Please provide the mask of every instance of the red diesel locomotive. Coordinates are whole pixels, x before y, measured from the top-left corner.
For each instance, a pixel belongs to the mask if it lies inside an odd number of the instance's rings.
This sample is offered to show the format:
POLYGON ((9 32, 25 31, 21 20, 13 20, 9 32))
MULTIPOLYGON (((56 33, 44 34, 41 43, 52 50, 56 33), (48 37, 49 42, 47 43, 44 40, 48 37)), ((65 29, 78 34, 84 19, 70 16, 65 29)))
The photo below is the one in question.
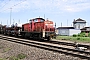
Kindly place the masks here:
POLYGON ((51 40, 51 39, 56 37, 54 23, 52 21, 46 20, 45 22, 45 19, 41 18, 34 18, 36 19, 32 19, 28 22, 30 23, 23 24, 22 27, 22 31, 19 33, 23 36, 21 37, 30 38, 35 38, 38 39, 36 38, 43 39, 51 40))
POLYGON ((31 38, 40 39, 44 39, 51 40, 51 39, 56 37, 55 31, 55 27, 53 22, 48 20, 46 20, 42 18, 34 18, 36 19, 32 19, 28 22, 30 23, 26 23, 24 24, 20 27, 19 28, 18 24, 12 25, 11 27, 7 27, 5 26, 1 29, 3 29, 3 34, 8 35, 12 35, 18 37, 16 36, 21 36, 25 38, 31 38))

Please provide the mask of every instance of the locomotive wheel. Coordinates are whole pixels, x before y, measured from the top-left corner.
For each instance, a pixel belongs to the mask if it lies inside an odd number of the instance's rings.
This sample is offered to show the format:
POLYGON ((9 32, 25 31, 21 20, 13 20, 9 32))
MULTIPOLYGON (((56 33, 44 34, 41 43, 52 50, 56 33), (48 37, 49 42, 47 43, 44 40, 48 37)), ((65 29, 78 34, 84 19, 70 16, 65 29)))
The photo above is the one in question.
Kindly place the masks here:
POLYGON ((22 34, 22 38, 25 38, 25 36, 26 35, 22 34))
POLYGON ((52 40, 52 37, 49 36, 47 40, 49 41, 52 40))
POLYGON ((15 34, 15 37, 18 37, 18 34, 15 34))

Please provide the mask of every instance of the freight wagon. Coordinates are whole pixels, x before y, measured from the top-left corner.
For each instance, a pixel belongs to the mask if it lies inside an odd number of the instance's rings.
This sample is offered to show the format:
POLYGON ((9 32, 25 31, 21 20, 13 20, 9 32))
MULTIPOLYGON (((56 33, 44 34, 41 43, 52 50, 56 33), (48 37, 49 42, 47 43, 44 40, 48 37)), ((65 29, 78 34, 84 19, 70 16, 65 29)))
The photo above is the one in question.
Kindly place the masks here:
POLYGON ((3 34, 6 35, 18 37, 20 34, 20 30, 21 32, 22 27, 17 26, 17 22, 15 25, 13 24, 10 26, 6 26, 8 25, 3 26, 2 30, 3 28, 3 34))

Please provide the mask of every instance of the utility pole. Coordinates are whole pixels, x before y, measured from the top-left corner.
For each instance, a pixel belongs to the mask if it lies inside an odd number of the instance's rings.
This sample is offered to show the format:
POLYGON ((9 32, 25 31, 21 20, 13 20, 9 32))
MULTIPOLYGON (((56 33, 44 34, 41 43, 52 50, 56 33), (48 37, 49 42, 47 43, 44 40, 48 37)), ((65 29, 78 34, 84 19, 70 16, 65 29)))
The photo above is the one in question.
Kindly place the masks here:
POLYGON ((28 23, 28 18, 27 21, 28 23))
POLYGON ((67 27, 68 25, 68 18, 67 20, 67 27))
POLYGON ((55 30, 56 28, 56 22, 55 24, 55 30))
POLYGON ((1 24, 2 26, 2 22, 1 20, 1 24))
POLYGON ((7 26, 8 24, 8 19, 7 21, 7 26))
POLYGON ((13 18, 13 20, 13 25, 15 22, 13 18))
POLYGON ((45 13, 44 15, 44 20, 45 18, 45 13))
POLYGON ((19 25, 20 23, 20 18, 18 23, 19 25))
POLYGON ((10 8, 10 26, 11 24, 11 18, 12 12, 12 8, 10 8))
POLYGON ((62 21, 61 23, 61 28, 62 26, 62 21))

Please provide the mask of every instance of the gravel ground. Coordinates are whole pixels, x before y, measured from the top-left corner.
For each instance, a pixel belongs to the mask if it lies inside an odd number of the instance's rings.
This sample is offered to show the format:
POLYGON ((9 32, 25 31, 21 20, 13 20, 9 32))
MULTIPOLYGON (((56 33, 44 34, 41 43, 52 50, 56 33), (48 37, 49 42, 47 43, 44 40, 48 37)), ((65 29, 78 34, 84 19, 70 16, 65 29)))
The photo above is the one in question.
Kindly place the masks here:
MULTIPOLYGON (((42 49, 30 46, 28 46, 16 43, 7 41, 4 41, 0 40, 0 59, 3 60, 15 60, 15 56, 16 58, 18 55, 19 54, 24 54, 25 56, 26 57, 20 60, 85 60, 86 59, 82 59, 75 57, 73 57, 69 55, 65 55, 60 53, 57 53, 55 52, 42 49), (10 58, 14 57, 13 59, 10 58)), ((19 60, 21 59, 17 59, 19 60)))

